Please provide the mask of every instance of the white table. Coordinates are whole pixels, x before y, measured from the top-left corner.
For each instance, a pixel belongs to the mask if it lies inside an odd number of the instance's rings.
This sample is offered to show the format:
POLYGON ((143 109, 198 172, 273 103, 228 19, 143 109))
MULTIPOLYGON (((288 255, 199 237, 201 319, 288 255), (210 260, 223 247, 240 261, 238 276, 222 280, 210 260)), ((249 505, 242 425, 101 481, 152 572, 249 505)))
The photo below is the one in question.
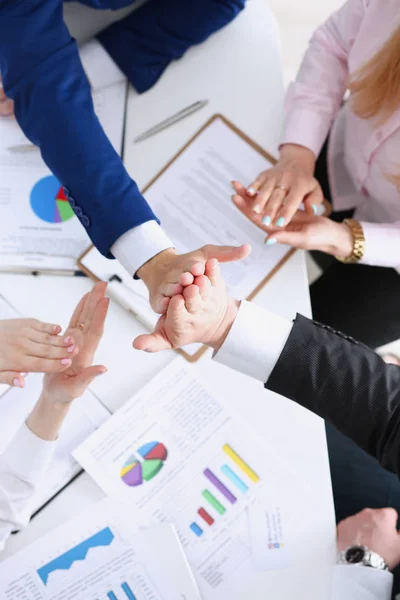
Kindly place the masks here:
MULTIPOLYGON (((172 65, 155 88, 141 97, 132 91, 130 95, 124 160, 141 187, 147 183, 200 126, 215 112, 221 112, 272 153, 276 149, 281 121, 283 90, 277 25, 263 0, 249 0, 248 7, 236 21, 202 45, 189 51, 184 59, 172 65), (202 98, 210 98, 210 105, 195 115, 141 144, 133 145, 132 140, 137 134, 182 107, 202 98)), ((255 577, 249 590, 240 599, 263 600, 267 598, 321 600, 329 597, 330 568, 334 560, 335 540, 334 513, 324 426, 320 419, 286 400, 264 390, 261 385, 247 378, 245 406, 238 391, 245 377, 212 362, 209 353, 198 363, 224 395, 253 424, 313 488, 315 501, 311 507, 304 489, 292 489, 289 480, 287 492, 302 516, 290 570, 264 572, 255 577)), ((136 320, 117 305, 112 304, 104 337, 95 362, 107 364, 109 373, 93 384, 93 390, 113 412, 175 356, 173 352, 156 355, 141 354, 132 350, 130 341, 144 329, 136 320)), ((33 277, 0 275, 0 290, 23 314, 65 325, 76 302, 90 287, 90 281, 81 278, 33 277)), ((3 556, 8 556, 103 497, 103 493, 84 473, 31 522, 27 529, 11 539, 3 556)), ((291 319, 296 312, 311 315, 306 271, 303 253, 296 253, 257 296, 256 303, 291 319)))

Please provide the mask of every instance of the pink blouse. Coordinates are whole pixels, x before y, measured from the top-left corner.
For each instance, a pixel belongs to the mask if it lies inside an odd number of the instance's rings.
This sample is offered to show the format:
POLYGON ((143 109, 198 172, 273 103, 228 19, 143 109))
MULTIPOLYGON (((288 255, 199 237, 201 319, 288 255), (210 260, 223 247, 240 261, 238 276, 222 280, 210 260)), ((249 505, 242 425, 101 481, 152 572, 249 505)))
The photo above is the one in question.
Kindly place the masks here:
POLYGON ((400 24, 400 0, 348 0, 345 4, 336 12, 314 33, 295 82, 290 85, 286 100, 286 115, 281 143, 295 143, 309 148, 318 155, 330 129, 331 133, 328 151, 328 169, 334 210, 356 209, 355 217, 362 222, 366 241, 364 257, 361 262, 371 265, 393 267, 400 272, 400 189, 387 178, 389 174, 400 174, 400 106, 388 121, 379 127, 376 121, 361 119, 352 112, 350 101, 341 106, 349 76, 368 61, 382 46, 400 24))

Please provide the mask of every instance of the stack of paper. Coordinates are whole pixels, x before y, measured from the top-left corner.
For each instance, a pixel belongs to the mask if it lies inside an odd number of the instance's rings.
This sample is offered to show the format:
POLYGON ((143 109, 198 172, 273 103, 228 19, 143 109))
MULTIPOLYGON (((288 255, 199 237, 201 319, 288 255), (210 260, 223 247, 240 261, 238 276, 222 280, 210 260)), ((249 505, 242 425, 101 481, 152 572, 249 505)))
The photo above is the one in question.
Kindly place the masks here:
MULTIPOLYGON (((14 119, 0 119, 0 270, 23 271, 48 270, 57 271, 76 270, 76 261, 90 242, 85 230, 75 215, 66 198, 62 187, 43 162, 39 150, 31 146, 29 141, 23 134, 14 119)), ((121 154, 125 111, 126 83, 123 81, 93 92, 93 99, 96 113, 107 135, 117 152, 121 154)))
POLYGON ((104 500, 88 511, 30 546, 0 565, 0 597, 15 600, 23 598, 41 600, 201 600, 175 530, 169 526, 163 526, 141 532, 130 510, 108 500, 104 500))
MULTIPOLYGON (((75 452, 75 457, 106 493, 127 503, 141 527, 169 523, 176 527, 204 600, 215 600, 238 597, 261 564, 254 560, 247 511, 262 497, 269 497, 274 522, 266 528, 265 552, 274 552, 276 556, 261 568, 274 568, 286 564, 280 509, 276 510, 275 500, 282 488, 282 478, 287 479, 289 472, 294 487, 300 484, 288 465, 276 456, 276 452, 263 441, 214 394, 199 378, 196 371, 178 358, 166 368, 116 413, 75 452), (269 543, 280 544, 269 548, 269 543), (275 530, 279 519, 280 529, 275 530)), ((260 523, 266 519, 256 515, 252 519, 260 523)))

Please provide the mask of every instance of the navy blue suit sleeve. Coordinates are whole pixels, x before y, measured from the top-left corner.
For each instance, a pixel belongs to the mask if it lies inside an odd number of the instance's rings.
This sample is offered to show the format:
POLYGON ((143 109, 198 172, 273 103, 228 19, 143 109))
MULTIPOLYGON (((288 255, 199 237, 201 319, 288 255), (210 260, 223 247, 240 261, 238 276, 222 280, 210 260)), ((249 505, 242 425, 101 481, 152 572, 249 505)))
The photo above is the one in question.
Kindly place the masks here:
POLYGON ((208 37, 232 21, 245 6, 246 0, 149 0, 148 2, 122 20, 110 26, 97 36, 99 40, 139 93, 146 91, 155 84, 171 61, 180 58, 189 47, 202 42, 208 37))
POLYGON ((104 254, 110 256, 109 249, 116 240, 127 231, 155 217, 106 136, 94 112, 89 85, 81 64, 75 41, 71 38, 63 21, 62 4, 60 0, 0 0, 0 68, 6 93, 14 100, 16 118, 27 137, 40 148, 44 161, 68 191, 71 204, 97 248, 104 254))

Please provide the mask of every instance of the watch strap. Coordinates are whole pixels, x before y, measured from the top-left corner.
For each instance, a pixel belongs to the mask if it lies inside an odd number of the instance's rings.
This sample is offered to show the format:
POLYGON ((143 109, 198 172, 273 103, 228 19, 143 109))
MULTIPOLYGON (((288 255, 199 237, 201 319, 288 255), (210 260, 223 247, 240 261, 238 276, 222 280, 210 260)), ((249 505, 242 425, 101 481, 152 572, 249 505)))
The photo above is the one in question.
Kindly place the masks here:
POLYGON ((365 239, 363 230, 362 226, 358 220, 352 219, 344 219, 343 223, 349 227, 351 231, 353 239, 353 249, 351 255, 347 257, 342 257, 336 256, 335 258, 339 261, 343 263, 352 264, 359 262, 362 258, 364 254, 365 246, 365 239))

